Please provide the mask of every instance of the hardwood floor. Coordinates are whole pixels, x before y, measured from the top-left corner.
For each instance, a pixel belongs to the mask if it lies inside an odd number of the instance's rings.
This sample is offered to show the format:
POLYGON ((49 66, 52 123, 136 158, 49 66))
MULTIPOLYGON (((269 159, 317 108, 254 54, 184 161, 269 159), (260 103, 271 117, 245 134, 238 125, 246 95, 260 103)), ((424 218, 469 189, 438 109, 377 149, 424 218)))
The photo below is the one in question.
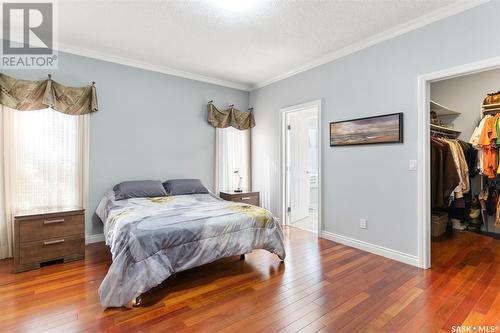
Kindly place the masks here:
POLYGON ((281 264, 277 257, 261 250, 255 251, 247 256, 245 261, 239 261, 239 257, 228 258, 205 266, 175 275, 143 297, 143 306, 132 310, 118 309, 103 310, 99 303, 97 290, 110 264, 110 257, 104 244, 94 244, 87 247, 85 261, 49 266, 38 270, 11 275, 12 260, 0 261, 0 294, 3 298, 0 314, 0 332, 259 332, 375 332, 450 332, 453 325, 476 325, 493 326, 500 325, 500 241, 470 233, 464 233, 451 240, 433 243, 433 269, 426 271, 325 240, 319 240, 311 233, 292 228, 285 230, 287 241, 287 259, 281 264))

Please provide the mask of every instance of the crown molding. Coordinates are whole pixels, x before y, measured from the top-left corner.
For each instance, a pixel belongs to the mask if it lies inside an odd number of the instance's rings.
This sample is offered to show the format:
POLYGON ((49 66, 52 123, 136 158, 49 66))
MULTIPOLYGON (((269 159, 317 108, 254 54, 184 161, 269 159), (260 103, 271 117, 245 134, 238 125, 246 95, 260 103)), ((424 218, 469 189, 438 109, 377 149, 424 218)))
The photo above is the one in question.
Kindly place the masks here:
POLYGON ((298 67, 290 71, 260 82, 252 86, 250 90, 255 90, 290 77, 338 59, 393 38, 417 29, 475 7, 490 1, 490 0, 463 0, 449 5, 405 23, 372 36, 363 40, 354 43, 346 47, 328 54, 298 67))
POLYGON ((109 62, 151 71, 188 79, 217 85, 245 91, 250 91, 252 86, 248 84, 243 84, 198 74, 175 69, 168 67, 118 56, 107 53, 95 51, 66 44, 59 43, 57 50, 62 52, 109 62))

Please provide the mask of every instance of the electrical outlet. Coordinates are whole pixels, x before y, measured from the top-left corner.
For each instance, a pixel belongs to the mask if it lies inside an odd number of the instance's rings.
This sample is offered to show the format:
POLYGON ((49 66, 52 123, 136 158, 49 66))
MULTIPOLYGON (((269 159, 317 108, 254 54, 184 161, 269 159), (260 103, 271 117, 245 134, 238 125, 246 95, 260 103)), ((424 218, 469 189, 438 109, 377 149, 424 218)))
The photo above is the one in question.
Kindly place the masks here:
POLYGON ((365 219, 360 219, 360 228, 365 229, 367 229, 367 220, 365 219))

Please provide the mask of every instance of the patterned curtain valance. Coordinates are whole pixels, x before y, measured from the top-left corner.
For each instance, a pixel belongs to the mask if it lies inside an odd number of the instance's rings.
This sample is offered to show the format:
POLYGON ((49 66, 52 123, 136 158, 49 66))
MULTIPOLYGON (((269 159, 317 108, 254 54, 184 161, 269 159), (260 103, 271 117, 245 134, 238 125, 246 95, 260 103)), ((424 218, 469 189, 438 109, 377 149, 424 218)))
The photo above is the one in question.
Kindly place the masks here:
POLYGON ((243 112, 236 109, 232 106, 226 111, 221 111, 210 102, 207 107, 208 109, 208 122, 213 126, 217 128, 226 128, 231 126, 240 130, 244 130, 249 129, 255 127, 255 122, 253 112, 243 112))
POLYGON ((38 110, 50 107, 59 112, 71 115, 81 115, 90 113, 98 110, 96 89, 94 84, 83 87, 67 87, 52 80, 50 74, 47 80, 32 81, 30 80, 19 80, 1 73, 0 74, 0 105, 4 105, 10 108, 23 111, 28 110, 38 110))

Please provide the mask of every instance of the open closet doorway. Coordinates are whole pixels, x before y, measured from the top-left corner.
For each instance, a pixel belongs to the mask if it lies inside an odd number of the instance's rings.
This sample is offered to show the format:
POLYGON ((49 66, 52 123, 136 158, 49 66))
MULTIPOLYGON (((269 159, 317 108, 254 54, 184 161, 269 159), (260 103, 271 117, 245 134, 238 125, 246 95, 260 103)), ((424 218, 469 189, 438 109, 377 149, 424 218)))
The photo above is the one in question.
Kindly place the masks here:
POLYGON ((294 106, 283 110, 284 151, 282 164, 284 168, 284 210, 285 224, 291 226, 316 233, 320 232, 320 125, 320 101, 294 106))
POLYGON ((493 59, 419 77, 421 121, 425 123, 419 126, 419 135, 423 149, 419 157, 424 163, 421 175, 423 180, 421 188, 423 196, 420 203, 424 215, 421 220, 422 226, 420 237, 420 266, 424 268, 441 267, 448 259, 447 254, 459 251, 461 256, 473 258, 480 253, 498 253, 500 246, 500 155, 500 59, 493 59))

